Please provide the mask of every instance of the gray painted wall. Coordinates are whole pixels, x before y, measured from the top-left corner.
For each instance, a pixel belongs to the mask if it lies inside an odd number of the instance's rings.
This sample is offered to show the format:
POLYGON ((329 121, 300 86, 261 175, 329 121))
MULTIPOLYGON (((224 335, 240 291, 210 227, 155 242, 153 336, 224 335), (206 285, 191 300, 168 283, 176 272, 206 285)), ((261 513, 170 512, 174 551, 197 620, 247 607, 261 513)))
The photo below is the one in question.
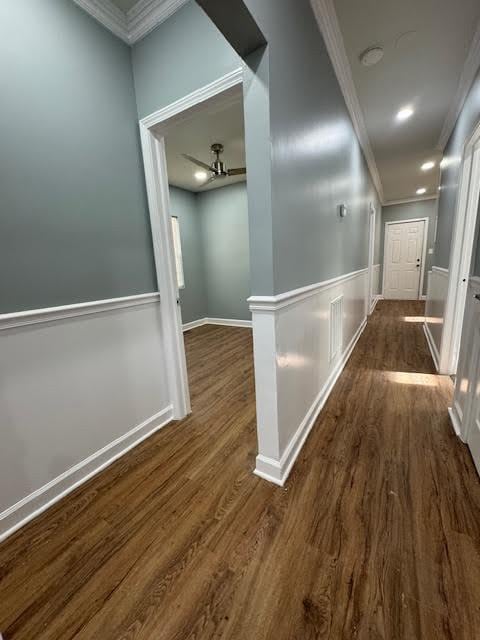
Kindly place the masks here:
POLYGON ((171 186, 170 191, 171 214, 178 216, 179 220, 185 280, 185 288, 180 291, 182 310, 182 319, 184 323, 207 317, 230 319, 251 320, 251 315, 246 301, 250 294, 250 283, 247 191, 245 182, 197 194, 171 186))
MULTIPOLYGON (((378 202, 340 90, 308 0, 246 0, 246 4, 268 40, 268 48, 247 60, 252 73, 247 73, 245 112, 247 147, 247 163, 253 176, 262 176, 261 180, 249 180, 249 202, 252 293, 260 295, 276 294, 366 267, 368 258, 368 209, 370 201, 378 202), (350 208, 348 218, 341 220, 338 215, 338 207, 342 202, 350 208)), ((133 63, 139 115, 143 117, 240 65, 238 56, 196 4, 190 3, 133 48, 133 63), (183 35, 188 32, 191 36, 187 41, 183 35), (182 73, 171 73, 177 67, 182 73)))
MULTIPOLYGON (((369 202, 376 199, 367 168, 328 55, 308 0, 245 0, 269 43, 270 122, 272 146, 272 197, 274 290, 275 294, 344 274, 368 266, 368 215, 369 202), (342 202, 348 206, 349 214, 344 220, 338 216, 338 207, 342 202)), ((260 294, 270 292, 258 291, 253 277, 253 292, 260 294)))
POLYGON ((155 30, 132 47, 132 59, 139 117, 141 118, 209 83, 240 66, 241 61, 233 49, 199 6, 192 0, 159 26, 155 30))
POLYGON ((196 195, 191 192, 170 186, 170 211, 172 216, 178 216, 181 240, 185 283, 185 288, 180 291, 182 315, 182 321, 186 323, 208 316, 207 305, 207 295, 201 221, 198 208, 196 195))
POLYGON ((250 294, 250 281, 247 191, 245 182, 217 189, 196 195, 201 220, 205 267, 206 285, 208 300, 208 316, 213 317, 251 320, 251 315, 246 301, 250 294))
POLYGON ((0 312, 10 312, 142 293, 156 290, 152 248, 139 144, 136 108, 129 48, 72 2, 63 0, 16 0, 0 3, 0 21, 9 27, 3 31, 0 43, 0 71, 2 94, 0 101, 0 191, 1 196, 0 267, 0 312))
POLYGON ((385 232, 385 223, 390 222, 396 222, 410 219, 427 217, 429 219, 428 228, 426 262, 424 274, 423 291, 424 296, 427 293, 428 273, 434 263, 434 258, 433 254, 429 254, 427 250, 435 248, 435 235, 437 220, 437 212, 438 200, 426 200, 416 202, 385 206, 382 209, 382 228, 380 248, 381 261, 383 270, 384 244, 385 232))
MULTIPOLYGON (((434 259, 434 265, 446 268, 449 267, 450 252, 456 203, 460 174, 461 160, 465 143, 473 132, 476 125, 480 120, 480 70, 466 100, 444 153, 446 167, 442 171, 438 215, 438 226, 436 248, 434 259)), ((474 262, 474 275, 480 275, 480 262, 479 247, 474 262)))

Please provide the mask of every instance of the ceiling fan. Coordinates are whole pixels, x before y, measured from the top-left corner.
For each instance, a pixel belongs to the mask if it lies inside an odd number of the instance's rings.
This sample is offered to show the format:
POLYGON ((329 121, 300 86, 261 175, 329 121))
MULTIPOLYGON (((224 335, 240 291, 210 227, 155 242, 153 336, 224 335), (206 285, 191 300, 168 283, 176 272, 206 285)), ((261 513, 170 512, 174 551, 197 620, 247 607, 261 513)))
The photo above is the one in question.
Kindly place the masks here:
POLYGON ((244 167, 231 169, 227 169, 224 162, 220 159, 220 155, 224 152, 224 146, 218 142, 211 145, 211 151, 215 157, 214 161, 210 165, 187 154, 182 154, 184 158, 195 164, 211 174, 211 176, 201 185, 202 187, 218 179, 234 176, 246 174, 246 168, 244 167))

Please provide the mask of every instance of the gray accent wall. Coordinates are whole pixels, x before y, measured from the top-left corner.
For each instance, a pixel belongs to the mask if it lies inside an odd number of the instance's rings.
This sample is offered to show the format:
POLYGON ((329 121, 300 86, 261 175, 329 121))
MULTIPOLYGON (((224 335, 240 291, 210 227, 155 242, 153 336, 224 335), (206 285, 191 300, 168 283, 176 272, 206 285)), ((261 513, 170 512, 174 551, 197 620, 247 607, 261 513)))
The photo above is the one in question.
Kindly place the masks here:
MULTIPOLYGON (((257 294, 277 294, 367 267, 368 258, 368 216, 370 200, 378 203, 372 182, 328 55, 308 0, 244 0, 268 41, 271 156, 271 197, 273 232, 273 291, 260 290, 257 285, 257 275, 252 268, 252 293, 257 294), (342 220, 338 214, 339 205, 345 203, 350 213, 342 220)), ((250 126, 246 109, 246 130, 250 126)))
POLYGON ((245 182, 229 186, 197 194, 198 210, 201 218, 205 265, 205 272, 208 301, 208 317, 251 320, 247 299, 250 293, 249 243, 247 192, 245 182))
POLYGON ((180 292, 182 318, 183 324, 208 316, 204 252, 201 221, 197 204, 197 198, 194 193, 170 186, 170 211, 172 216, 178 216, 182 249, 185 286, 180 292))
POLYGON ((240 58, 200 7, 192 0, 131 48, 139 118, 142 118, 179 99, 199 88, 238 68, 241 63, 240 58))
POLYGON ((247 299, 250 294, 250 282, 247 191, 245 182, 217 189, 195 194, 185 190, 170 186, 170 204, 171 214, 178 217, 180 230, 185 281, 185 288, 180 291, 182 310, 182 321, 186 323, 206 317, 243 320, 251 320, 247 299))
MULTIPOLYGON (((449 268, 450 253, 457 196, 460 177, 460 170, 464 144, 470 137, 475 127, 480 121, 480 71, 479 71, 470 90, 444 153, 445 167, 442 171, 441 178, 441 186, 438 211, 438 227, 436 247, 434 262, 435 266, 449 268)), ((474 275, 480 275, 480 263, 479 246, 474 261, 474 275)))
POLYGON ((385 206, 382 209, 382 229, 380 247, 381 262, 383 271, 385 224, 388 222, 399 222, 417 218, 428 218, 427 253, 424 274, 424 280, 422 290, 425 296, 427 292, 428 274, 434 264, 434 255, 428 253, 428 249, 435 249, 435 234, 437 223, 437 215, 438 200, 429 200, 385 206))
POLYGON ((0 21, 4 26, 0 46, 1 97, 0 102, 0 312, 4 313, 150 292, 157 289, 139 140, 136 107, 129 48, 72 2, 64 0, 16 0, 0 3, 0 21))

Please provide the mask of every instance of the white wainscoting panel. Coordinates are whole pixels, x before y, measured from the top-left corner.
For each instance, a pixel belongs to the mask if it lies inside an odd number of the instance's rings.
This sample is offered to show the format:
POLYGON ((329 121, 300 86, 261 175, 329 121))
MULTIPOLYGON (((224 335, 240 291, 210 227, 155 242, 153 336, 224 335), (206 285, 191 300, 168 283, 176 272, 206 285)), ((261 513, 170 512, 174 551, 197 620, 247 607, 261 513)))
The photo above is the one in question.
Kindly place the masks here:
POLYGON ((452 406, 449 411, 453 426, 458 436, 465 442, 468 430, 469 407, 475 387, 479 381, 474 379, 477 368, 477 363, 473 362, 476 354, 480 353, 480 345, 476 343, 479 337, 478 328, 475 321, 478 316, 478 306, 480 302, 476 300, 474 296, 480 293, 480 278, 472 277, 469 281, 467 293, 461 343, 454 395, 452 406))
POLYGON ((376 296, 381 295, 381 264, 374 264, 373 267, 372 295, 376 296))
POLYGON ((249 301, 253 316, 254 350, 257 400, 257 426, 259 451, 255 473, 276 484, 283 485, 304 442, 360 335, 366 323, 365 312, 365 298, 367 291, 368 269, 364 269, 322 283, 277 296, 267 297, 252 297, 249 301), (343 297, 342 349, 330 361, 330 305, 339 296, 343 297))
POLYGON ((17 327, 12 314, 0 317, 2 348, 0 371, 0 417, 1 431, 0 464, 2 480, 0 484, 0 539, 5 537, 170 420, 172 415, 165 368, 158 295, 152 293, 150 302, 133 297, 132 305, 101 302, 95 312, 85 313, 85 306, 80 305, 76 316, 72 304, 64 316, 59 312, 29 314, 34 323, 25 324, 25 314, 19 315, 17 327))
POLYGON ((444 314, 448 288, 449 274, 447 269, 434 266, 428 274, 427 296, 425 312, 425 323, 424 327, 429 347, 437 369, 439 368, 440 352, 442 337, 444 314))

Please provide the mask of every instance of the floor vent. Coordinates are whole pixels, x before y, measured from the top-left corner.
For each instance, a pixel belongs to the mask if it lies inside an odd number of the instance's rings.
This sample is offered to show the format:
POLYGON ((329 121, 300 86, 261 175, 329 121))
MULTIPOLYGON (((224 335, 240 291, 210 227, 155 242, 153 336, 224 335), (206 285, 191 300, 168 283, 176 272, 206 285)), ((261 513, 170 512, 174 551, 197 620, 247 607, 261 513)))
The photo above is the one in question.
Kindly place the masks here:
POLYGON ((340 354, 341 352, 343 337, 343 294, 331 301, 330 306, 330 360, 332 360, 340 354))

